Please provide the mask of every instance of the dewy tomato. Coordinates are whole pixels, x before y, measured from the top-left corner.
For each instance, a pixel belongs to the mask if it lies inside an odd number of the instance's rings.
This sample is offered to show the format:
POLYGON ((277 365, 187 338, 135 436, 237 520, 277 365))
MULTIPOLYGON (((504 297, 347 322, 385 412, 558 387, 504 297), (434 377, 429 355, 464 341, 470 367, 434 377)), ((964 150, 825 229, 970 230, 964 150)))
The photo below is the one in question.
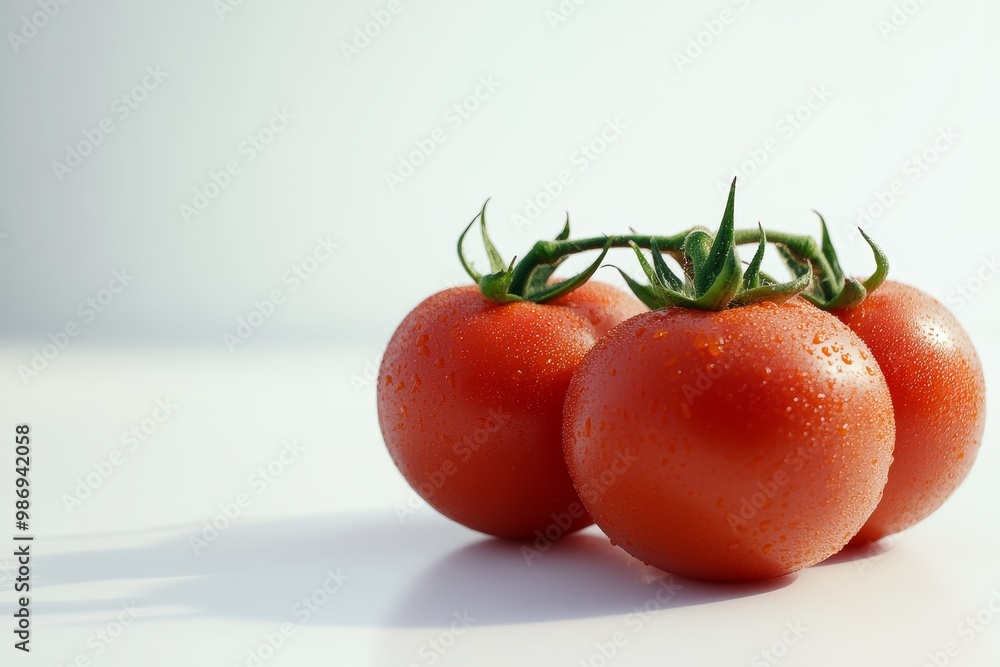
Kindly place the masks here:
POLYGON ((865 341, 884 372, 893 403, 896 425, 896 444, 893 462, 881 503, 851 543, 866 543, 905 529, 931 514, 952 494, 969 472, 980 446, 985 424, 985 387, 981 364, 971 341, 956 319, 944 306, 922 291, 904 284, 888 281, 866 297, 860 305, 834 313, 865 341))
POLYGON ((448 289, 425 300, 406 317, 389 342, 379 371, 377 399, 380 427, 391 457, 404 477, 427 502, 449 518, 481 532, 510 539, 532 538, 553 526, 563 535, 592 523, 575 493, 564 463, 561 446, 562 406, 572 373, 600 335, 622 320, 646 309, 630 296, 607 285, 589 282, 571 293, 541 304, 524 301, 499 304, 483 296, 475 286, 448 289))
POLYGON ((890 393, 878 364, 863 341, 837 318, 809 303, 848 303, 863 296, 873 279, 861 283, 843 280, 825 232, 821 251, 812 240, 781 235, 777 242, 795 278, 783 285, 759 272, 767 240, 763 228, 757 231, 758 250, 745 273, 735 251, 734 182, 719 231, 714 237, 701 229, 691 230, 678 245, 673 238, 662 240, 685 271, 681 280, 662 258, 660 242, 651 240, 652 266, 634 241, 633 246, 649 284, 643 286, 622 272, 632 289, 653 311, 628 319, 599 341, 574 374, 564 411, 565 458, 575 485, 593 519, 614 542, 642 561, 678 575, 711 580, 744 580, 782 576, 816 563, 841 550, 875 510, 887 478, 896 434, 890 393))
MULTIPOLYGON (((393 461, 408 483, 433 507, 454 520, 480 532, 511 539, 555 539, 592 523, 573 487, 563 460, 561 442, 562 406, 572 373, 597 339, 620 322, 647 309, 630 295, 605 284, 587 282, 608 251, 604 240, 593 249, 606 248, 590 267, 569 280, 554 282, 551 277, 563 257, 543 259, 532 249, 521 264, 506 266, 486 232, 485 207, 458 239, 459 260, 477 285, 447 289, 428 298, 407 315, 390 339, 378 376, 377 400, 380 428, 393 461), (492 274, 478 274, 464 255, 463 239, 478 219, 492 274)), ((568 222, 555 242, 565 241, 569 234, 568 222)))
POLYGON ((840 550, 866 521, 878 502, 890 465, 894 434, 890 396, 881 372, 862 341, 834 317, 797 298, 780 305, 768 302, 714 312, 669 308, 636 316, 613 330, 588 355, 573 378, 566 402, 564 432, 567 463, 587 510, 612 541, 645 562, 675 574, 701 579, 736 580, 775 577, 812 565, 840 550), (609 465, 623 459, 631 462, 613 469, 609 465))

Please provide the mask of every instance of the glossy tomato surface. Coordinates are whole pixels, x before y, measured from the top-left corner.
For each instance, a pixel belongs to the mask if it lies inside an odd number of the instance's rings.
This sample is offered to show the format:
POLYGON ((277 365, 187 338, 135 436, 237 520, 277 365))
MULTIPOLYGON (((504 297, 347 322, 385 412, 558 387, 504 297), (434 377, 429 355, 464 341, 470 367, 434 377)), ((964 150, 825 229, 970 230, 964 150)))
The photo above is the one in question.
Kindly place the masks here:
POLYGON ((970 338, 955 318, 942 304, 917 288, 888 280, 857 307, 834 313, 865 341, 882 368, 892 397, 896 424, 896 450, 883 497, 878 507, 852 543, 865 543, 902 530, 918 522, 936 510, 955 490, 969 472, 980 446, 985 425, 985 387, 982 367, 970 338))
POLYGON ((544 304, 520 302, 497 305, 472 286, 449 289, 429 297, 406 316, 390 340, 379 371, 377 397, 380 427, 391 457, 407 481, 431 505, 445 515, 473 529, 504 538, 518 539, 535 538, 537 531, 550 536, 572 532, 591 523, 578 498, 565 467, 561 445, 562 408, 572 373, 600 335, 627 317, 647 309, 637 300, 607 285, 591 282, 563 297, 544 304))
POLYGON ((597 344, 578 369, 568 392, 564 425, 565 453, 576 487, 592 517, 613 542, 644 562, 679 575, 709 580, 740 580, 776 577, 815 564, 841 549, 864 523, 878 502, 892 458, 894 424, 889 392, 879 367, 862 341, 839 320, 798 298, 781 305, 766 303, 714 312, 668 309, 640 314, 614 329, 597 344))

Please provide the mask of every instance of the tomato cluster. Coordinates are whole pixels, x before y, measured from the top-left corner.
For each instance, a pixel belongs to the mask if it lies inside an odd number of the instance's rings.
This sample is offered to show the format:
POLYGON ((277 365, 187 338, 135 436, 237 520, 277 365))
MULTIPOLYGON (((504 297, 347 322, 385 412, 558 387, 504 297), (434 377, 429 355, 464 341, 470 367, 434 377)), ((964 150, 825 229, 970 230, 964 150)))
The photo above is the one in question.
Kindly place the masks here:
POLYGON ((941 304, 914 287, 886 281, 884 256, 869 239, 880 265, 876 275, 864 282, 844 278, 824 227, 821 245, 801 237, 732 230, 733 191, 717 235, 696 229, 673 237, 607 237, 568 242, 568 226, 555 241, 539 242, 518 265, 505 266, 485 232, 485 210, 478 216, 493 272, 482 276, 459 254, 477 285, 444 290, 421 303, 405 318, 388 343, 378 377, 378 418, 390 455, 405 479, 439 512, 475 530, 512 540, 567 534, 595 522, 613 542, 644 562, 679 575, 710 580, 744 580, 780 576, 820 562, 849 544, 869 542, 911 526, 937 509, 967 475, 980 445, 985 419, 985 389, 981 366, 968 335, 941 304), (639 300, 611 286, 588 280, 610 247, 632 245, 650 285, 626 278, 639 300), (551 274, 568 253, 604 248, 599 260, 574 279, 554 283, 551 274), (782 284, 759 271, 766 242, 777 246, 794 278, 782 284), (746 271, 736 257, 735 245, 759 239, 758 251, 746 271), (662 253, 676 258, 684 277, 673 274, 662 253))

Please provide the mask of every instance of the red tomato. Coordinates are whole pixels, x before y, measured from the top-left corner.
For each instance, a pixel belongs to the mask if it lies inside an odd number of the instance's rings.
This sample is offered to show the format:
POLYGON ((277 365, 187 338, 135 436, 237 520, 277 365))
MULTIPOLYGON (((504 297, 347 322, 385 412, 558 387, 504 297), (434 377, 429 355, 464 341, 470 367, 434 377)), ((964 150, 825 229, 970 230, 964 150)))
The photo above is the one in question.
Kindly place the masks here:
POLYGON ((561 446, 562 405, 572 373, 599 336, 624 319, 647 309, 639 301, 609 286, 590 282, 567 295, 544 304, 517 302, 500 305, 482 296, 475 286, 452 288, 434 295, 417 306, 401 323, 389 343, 379 371, 377 403, 381 430, 391 456, 406 480, 427 502, 449 518, 481 532, 512 539, 536 538, 536 532, 566 534, 591 523, 576 495, 564 463, 561 446))
POLYGON ((896 424, 896 443, 893 461, 881 503, 851 543, 863 544, 902 530, 918 522, 936 510, 955 490, 968 473, 979 449, 985 425, 985 384, 981 365, 971 340, 953 315, 941 304, 924 292, 904 284, 888 281, 871 293, 859 306, 835 314, 864 340, 881 366, 891 394, 896 424))
POLYGON ((877 364, 861 340, 834 317, 797 298, 780 305, 765 303, 713 312, 669 308, 634 316, 601 339, 578 368, 567 394, 564 420, 565 456, 576 487, 589 513, 614 543, 645 562, 678 575, 709 580, 741 580, 775 577, 815 564, 841 549, 864 523, 878 502, 892 456, 894 428, 890 394, 877 364))

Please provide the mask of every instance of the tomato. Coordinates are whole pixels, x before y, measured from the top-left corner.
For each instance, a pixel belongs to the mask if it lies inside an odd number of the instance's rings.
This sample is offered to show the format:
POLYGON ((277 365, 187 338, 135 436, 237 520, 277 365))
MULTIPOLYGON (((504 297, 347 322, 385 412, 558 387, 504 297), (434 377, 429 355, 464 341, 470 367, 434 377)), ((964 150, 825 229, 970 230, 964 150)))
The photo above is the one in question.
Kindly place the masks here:
POLYGON ((591 524, 576 495, 564 463, 561 446, 562 406, 572 373, 596 340, 613 326, 646 308, 632 297, 608 285, 590 282, 568 294, 543 304, 521 301, 501 305, 484 297, 475 286, 448 289, 423 301, 402 321, 389 343, 379 370, 377 400, 380 427, 392 459, 408 483, 431 505, 447 517, 481 532, 510 539, 535 538, 536 531, 565 534, 591 524))
POLYGON ((882 368, 891 394, 896 424, 896 443, 894 457, 881 503, 851 543, 863 544, 902 530, 918 522, 936 510, 956 489, 969 472, 980 446, 985 424, 985 388, 982 368, 970 338, 950 312, 931 296, 913 287, 887 280, 858 306, 834 313, 865 341, 882 368))
POLYGON ((668 308, 644 313, 625 321, 599 341, 577 369, 567 394, 564 418, 564 445, 567 464, 585 508, 613 542, 646 563, 679 575, 708 580, 742 580, 775 577, 815 564, 841 549, 866 521, 878 502, 892 459, 894 424, 890 395, 881 371, 862 340, 838 319, 797 297, 780 305, 768 302, 714 312, 668 308))

